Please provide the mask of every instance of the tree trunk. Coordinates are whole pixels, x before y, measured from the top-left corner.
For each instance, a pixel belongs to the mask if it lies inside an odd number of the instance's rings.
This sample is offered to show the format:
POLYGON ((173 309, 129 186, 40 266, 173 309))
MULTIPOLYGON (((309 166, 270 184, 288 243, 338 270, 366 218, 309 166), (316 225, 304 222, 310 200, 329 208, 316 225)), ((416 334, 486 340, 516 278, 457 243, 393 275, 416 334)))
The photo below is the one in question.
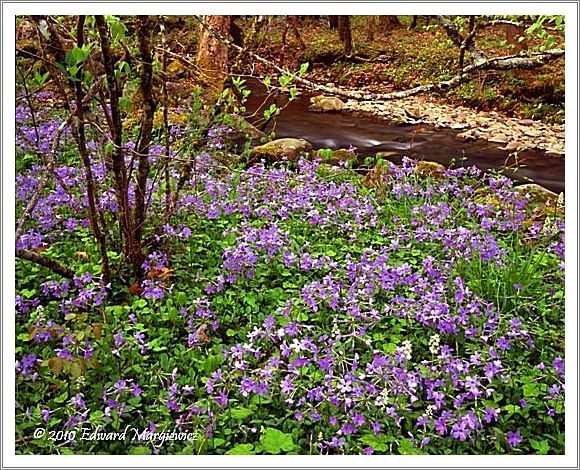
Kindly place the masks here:
POLYGON ((331 30, 335 30, 338 29, 338 18, 340 18, 336 15, 331 15, 328 17, 329 23, 329 27, 331 30))
POLYGON ((352 51, 352 37, 350 25, 350 20, 349 16, 344 16, 340 15, 342 16, 338 16, 338 29, 339 37, 343 45, 344 51, 346 55, 350 55, 352 51))
MULTIPOLYGON (((468 38, 463 38, 456 26, 444 16, 439 15, 434 17, 437 22, 444 28, 448 36, 456 46, 469 52, 474 63, 484 62, 486 59, 485 55, 476 47, 474 38, 477 29, 474 23, 473 28, 468 38)), ((464 61, 460 57, 460 62, 464 61)))
POLYGON ((228 71, 228 47, 220 41, 212 34, 212 30, 225 37, 229 36, 230 26, 230 16, 213 15, 209 16, 206 15, 203 20, 211 29, 202 26, 202 30, 197 57, 197 63, 200 73, 200 81, 202 86, 208 91, 210 104, 215 102, 223 90, 228 71))
POLYGON ((147 181, 149 173, 149 148, 151 140, 155 107, 152 92, 153 61, 151 47, 151 35, 154 25, 153 17, 141 16, 139 22, 139 27, 138 31, 141 66, 140 88, 143 102, 143 113, 139 138, 137 143, 138 165, 137 183, 135 190, 135 206, 133 216, 133 264, 136 271, 140 270, 144 257, 141 247, 146 211, 146 199, 147 181))
POLYGON ((376 28, 376 20, 375 16, 369 15, 367 18, 366 26, 367 38, 368 41, 374 41, 375 32, 376 28))
MULTIPOLYGON (((123 147, 121 116, 119 105, 119 100, 122 94, 115 76, 115 71, 108 27, 103 16, 95 14, 95 21, 99 34, 108 87, 110 108, 110 126, 113 144, 111 169, 112 169, 119 215, 123 244, 123 252, 128 259, 133 260, 139 255, 135 251, 136 247, 133 240, 134 232, 129 204, 127 168, 125 162, 125 155, 123 147)), ((141 269, 134 265, 134 269, 141 269)))
MULTIPOLYGON (((86 143, 85 128, 84 107, 83 103, 84 95, 82 84, 82 80, 84 72, 84 66, 79 70, 80 78, 73 82, 75 91, 76 105, 75 113, 76 115, 76 120, 73 132, 85 171, 85 179, 89 211, 89 218, 92 230, 99 246, 101 258, 101 270, 103 277, 103 285, 110 283, 110 272, 105 235, 100 227, 97 213, 95 183, 89 155, 86 143)), ((85 15, 79 15, 77 25, 77 46, 82 49, 84 42, 84 33, 85 15)))
POLYGON ((402 28, 403 27, 396 15, 385 15, 380 17, 380 21, 381 27, 383 33, 393 30, 402 28))

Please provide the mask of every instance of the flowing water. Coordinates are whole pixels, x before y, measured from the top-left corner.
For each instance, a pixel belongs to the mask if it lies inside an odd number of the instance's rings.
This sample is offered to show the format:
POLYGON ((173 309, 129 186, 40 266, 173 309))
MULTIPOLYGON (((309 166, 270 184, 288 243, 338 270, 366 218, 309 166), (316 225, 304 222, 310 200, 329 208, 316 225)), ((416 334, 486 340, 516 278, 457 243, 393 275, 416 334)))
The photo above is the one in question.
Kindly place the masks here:
MULTIPOLYGON (((528 150, 519 152, 517 157, 499 148, 504 145, 479 139, 466 141, 456 137, 459 131, 424 124, 416 125, 393 125, 377 117, 352 113, 320 113, 308 111, 310 94, 302 94, 288 104, 276 119, 275 131, 278 138, 287 137, 303 138, 309 141, 315 149, 326 148, 334 149, 356 147, 359 157, 373 156, 378 152, 385 154, 389 160, 399 163, 404 155, 421 160, 432 160, 446 165, 465 166, 474 165, 482 169, 502 169, 518 167, 517 171, 506 171, 506 175, 520 181, 531 180, 557 193, 564 191, 564 158, 550 156, 539 150, 528 150)), ((265 100, 265 91, 252 82, 248 110, 253 111, 265 100)))

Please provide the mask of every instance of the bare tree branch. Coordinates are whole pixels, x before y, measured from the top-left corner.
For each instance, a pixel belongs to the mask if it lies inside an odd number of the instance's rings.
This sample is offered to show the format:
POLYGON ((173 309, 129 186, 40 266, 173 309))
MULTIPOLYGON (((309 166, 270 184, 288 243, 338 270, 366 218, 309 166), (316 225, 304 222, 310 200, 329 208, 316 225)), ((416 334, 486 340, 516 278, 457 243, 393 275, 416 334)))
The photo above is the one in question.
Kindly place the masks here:
POLYGON ((76 275, 73 271, 59 263, 59 262, 48 257, 30 250, 20 249, 16 249, 15 252, 16 257, 21 259, 30 261, 37 264, 48 268, 54 272, 64 277, 72 279, 76 275))
MULTIPOLYGON (((461 49, 466 50, 470 53, 474 63, 477 63, 486 60, 485 56, 475 45, 473 38, 475 32, 475 28, 471 28, 470 33, 474 33, 468 36, 468 38, 463 38, 456 26, 442 15, 436 15, 435 19, 445 30, 448 36, 456 46, 461 49)), ((462 60, 460 60, 460 68, 462 65, 462 60)))

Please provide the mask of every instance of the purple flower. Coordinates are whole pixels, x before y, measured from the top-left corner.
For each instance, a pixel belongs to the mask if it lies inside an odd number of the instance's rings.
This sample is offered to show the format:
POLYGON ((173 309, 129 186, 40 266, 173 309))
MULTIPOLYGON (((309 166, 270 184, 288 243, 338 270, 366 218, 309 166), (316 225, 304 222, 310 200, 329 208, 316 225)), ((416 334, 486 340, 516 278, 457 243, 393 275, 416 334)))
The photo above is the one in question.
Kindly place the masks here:
POLYGON ((79 392, 73 397, 71 399, 71 403, 76 407, 81 408, 85 408, 85 402, 79 392))
POLYGON ((359 414, 355 414, 353 417, 353 423, 358 427, 362 426, 365 422, 365 417, 359 414))
POLYGON ((430 421, 428 417, 424 415, 421 415, 417 420, 417 426, 424 426, 430 423, 430 421))
POLYGON ((166 405, 169 410, 175 411, 179 411, 180 407, 179 406, 174 398, 170 398, 172 399, 168 400, 167 405, 166 405))
POLYGON ((558 397, 562 387, 557 384, 553 384, 548 390, 548 395, 546 398, 552 399, 556 399, 558 397))
POLYGON ((139 386, 138 384, 133 384, 133 389, 132 393, 134 397, 138 397, 141 395, 142 391, 139 386))
POLYGON ((499 409, 494 409, 490 407, 486 407, 484 417, 484 421, 488 424, 492 422, 490 421, 497 421, 499 414, 499 409))
POLYGON ((522 441, 523 439, 521 438, 520 431, 518 430, 514 432, 510 431, 507 432, 507 441, 510 447, 510 448, 514 448, 518 446, 522 441))
POLYGON ((57 353, 57 357, 67 360, 72 361, 74 358, 72 354, 68 349, 64 348, 62 349, 55 349, 55 350, 57 353))
POLYGON ((564 360, 559 356, 553 360, 552 364, 555 369, 557 373, 561 375, 564 374, 564 360))
POLYGON ((497 348, 503 351, 509 350, 510 348, 510 340, 509 340, 502 336, 496 341, 496 344, 497 348))
POLYGON ((49 409, 43 408, 41 411, 41 415, 44 422, 48 422, 51 412, 49 409))
POLYGON ((80 421, 80 419, 79 415, 74 415, 69 418, 69 419, 65 424, 66 427, 73 427, 77 425, 80 421))
POLYGON ((120 379, 114 384, 114 388, 117 393, 122 393, 128 390, 127 382, 123 379, 120 379))
POLYGON ((452 437, 461 441, 465 441, 469 435, 470 433, 469 429, 466 429, 465 422, 464 424, 463 420, 459 420, 453 425, 451 433, 452 437))
POLYGON ((370 446, 368 446, 364 448, 363 451, 365 455, 370 455, 374 453, 374 449, 370 446))
POLYGON ((94 354, 94 350, 92 346, 92 344, 89 339, 86 339, 85 344, 85 349, 83 357, 86 360, 90 359, 93 355, 94 354))

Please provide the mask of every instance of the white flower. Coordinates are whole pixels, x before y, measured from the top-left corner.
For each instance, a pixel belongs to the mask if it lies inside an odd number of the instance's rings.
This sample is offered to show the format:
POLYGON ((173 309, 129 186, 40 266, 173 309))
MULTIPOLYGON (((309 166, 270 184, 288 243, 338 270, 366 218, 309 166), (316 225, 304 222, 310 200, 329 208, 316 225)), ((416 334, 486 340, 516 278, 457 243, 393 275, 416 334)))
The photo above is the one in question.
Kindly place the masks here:
POLYGON ((430 337, 429 342, 429 351, 434 355, 438 353, 440 344, 440 336, 437 334, 435 334, 430 337))

